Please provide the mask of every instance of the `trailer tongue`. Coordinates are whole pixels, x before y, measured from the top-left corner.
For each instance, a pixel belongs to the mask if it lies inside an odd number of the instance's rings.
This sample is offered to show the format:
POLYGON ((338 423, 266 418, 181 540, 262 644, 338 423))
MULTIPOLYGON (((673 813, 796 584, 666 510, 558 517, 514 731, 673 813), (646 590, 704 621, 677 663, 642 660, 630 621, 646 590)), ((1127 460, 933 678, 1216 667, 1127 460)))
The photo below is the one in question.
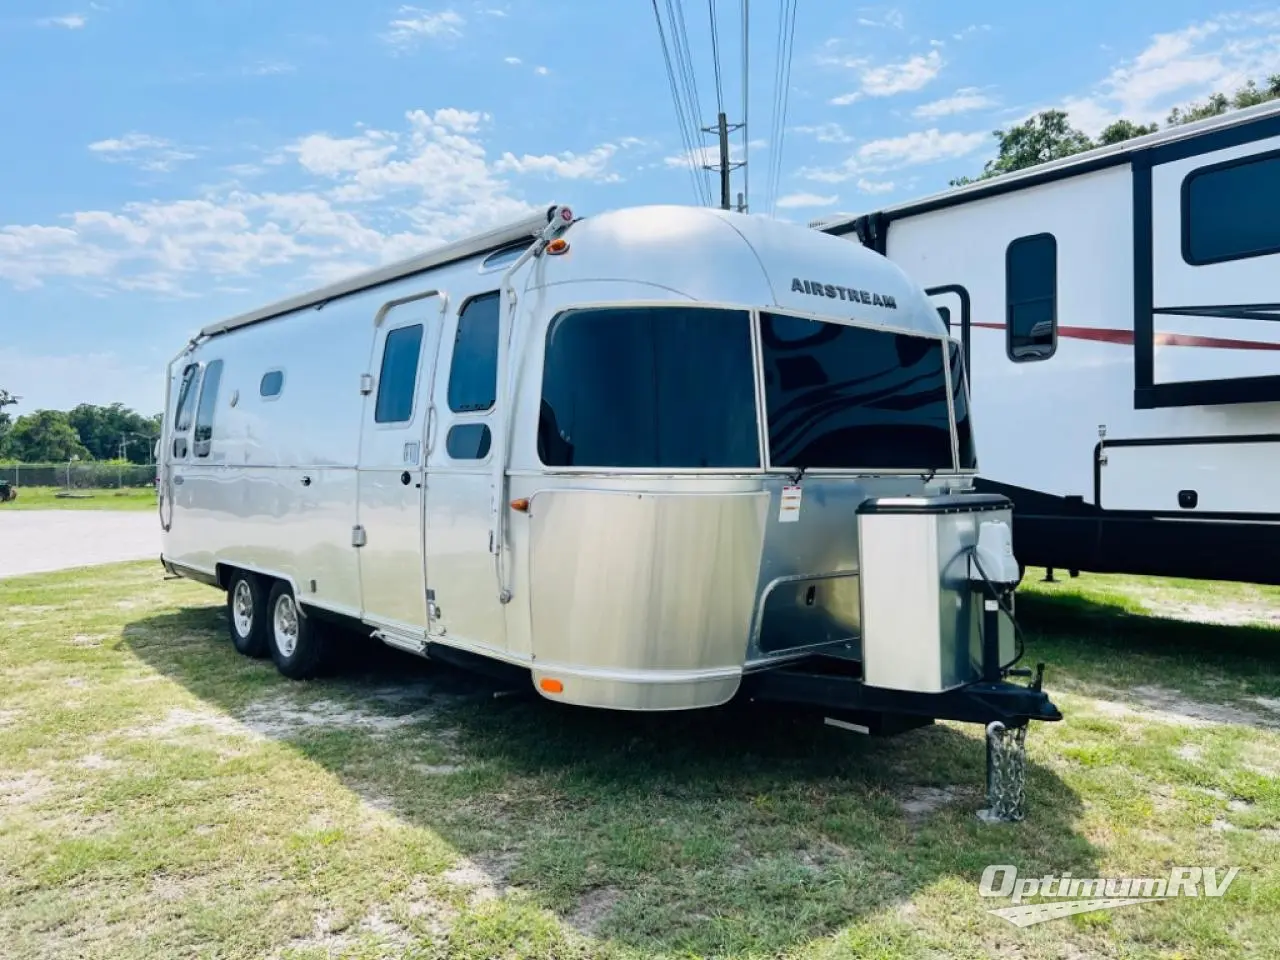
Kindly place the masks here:
POLYGON ((749 698, 821 708, 828 724, 861 733, 888 735, 927 725, 938 718, 986 725, 988 807, 981 814, 986 820, 1022 820, 1026 733, 1030 720, 1057 721, 1063 716, 1042 689, 1043 662, 1032 671, 1014 666, 1023 654, 1019 627, 1013 617, 1012 593, 1020 577, 1010 538, 1011 502, 999 495, 965 494, 869 499, 858 508, 861 614, 861 637, 787 665, 751 675, 744 685, 749 698), (1010 682, 1009 677, 1031 677, 1029 685, 1010 682))

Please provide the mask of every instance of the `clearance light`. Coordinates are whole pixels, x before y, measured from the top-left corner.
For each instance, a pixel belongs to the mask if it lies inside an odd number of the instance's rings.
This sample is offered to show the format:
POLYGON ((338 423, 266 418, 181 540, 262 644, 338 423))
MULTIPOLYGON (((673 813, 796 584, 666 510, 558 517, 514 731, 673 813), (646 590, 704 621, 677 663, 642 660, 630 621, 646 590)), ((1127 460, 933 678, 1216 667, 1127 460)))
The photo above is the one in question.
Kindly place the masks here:
POLYGON ((542 691, 551 694, 558 694, 562 693, 564 688, 563 684, 560 680, 548 677, 544 677, 539 682, 539 686, 542 691))
POLYGON ((574 216, 570 208, 561 206, 560 211, 560 217, 566 224, 572 222, 574 216))
POLYGON ((569 249, 569 245, 567 241, 562 238, 558 238, 551 240, 545 251, 551 255, 561 255, 569 249))
POLYGON ((529 502, 528 498, 521 498, 510 501, 510 507, 515 511, 524 513, 528 511, 529 507, 529 502))

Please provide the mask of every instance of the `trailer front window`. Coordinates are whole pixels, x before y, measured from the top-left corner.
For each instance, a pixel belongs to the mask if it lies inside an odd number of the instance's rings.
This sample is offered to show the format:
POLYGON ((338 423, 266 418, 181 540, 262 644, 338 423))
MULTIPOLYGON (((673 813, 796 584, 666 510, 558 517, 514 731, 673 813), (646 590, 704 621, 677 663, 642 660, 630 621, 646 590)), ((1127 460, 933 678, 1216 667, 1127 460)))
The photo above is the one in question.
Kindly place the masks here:
POLYGON ((777 314, 761 314, 761 339, 771 464, 776 467, 866 470, 946 470, 952 468, 951 432, 942 342, 934 339, 777 314))
POLYGON ((548 330, 537 447, 541 461, 549 467, 753 469, 760 465, 749 313, 742 311, 675 306, 585 309, 570 311, 555 318, 548 330))

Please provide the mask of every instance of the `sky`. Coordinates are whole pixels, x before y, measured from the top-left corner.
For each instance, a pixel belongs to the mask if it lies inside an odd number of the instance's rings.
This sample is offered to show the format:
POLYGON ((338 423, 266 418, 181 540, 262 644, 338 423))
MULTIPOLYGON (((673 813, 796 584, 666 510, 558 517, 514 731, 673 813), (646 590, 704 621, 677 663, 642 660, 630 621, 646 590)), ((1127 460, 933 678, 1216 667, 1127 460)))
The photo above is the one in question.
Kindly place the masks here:
MULTIPOLYGON (((550 202, 568 203, 581 215, 640 203, 703 203, 698 183, 676 117, 652 0, 469 0, 413 5, 375 0, 5 0, 0 13, 0 321, 0 386, 24 398, 14 412, 118 401, 147 414, 162 408, 164 366, 200 326, 324 282, 510 221, 550 202)), ((734 193, 745 188, 751 213, 802 222, 837 212, 860 212, 945 189, 950 177, 976 173, 995 152, 994 131, 1052 106, 1067 109, 1075 125, 1093 134, 1115 117, 1162 122, 1170 107, 1280 70, 1280 10, 1273 4, 1083 0, 1057 4, 981 0, 863 5, 842 0, 797 0, 785 116, 777 105, 779 2, 756 0, 750 10, 745 130, 734 133, 734 193)), ((715 0, 722 97, 730 123, 743 121, 742 2, 715 0)), ((701 125, 713 124, 718 100, 707 3, 682 3, 701 125)), ((665 29, 670 0, 658 0, 665 29)))

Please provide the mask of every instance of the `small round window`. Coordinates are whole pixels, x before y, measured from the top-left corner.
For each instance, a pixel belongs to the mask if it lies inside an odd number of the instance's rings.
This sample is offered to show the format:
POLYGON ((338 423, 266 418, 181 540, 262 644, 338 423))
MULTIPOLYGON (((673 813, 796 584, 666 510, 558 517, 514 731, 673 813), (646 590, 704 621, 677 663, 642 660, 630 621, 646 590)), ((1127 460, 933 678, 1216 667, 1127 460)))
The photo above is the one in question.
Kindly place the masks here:
POLYGON ((283 371, 276 370, 266 373, 262 378, 260 384, 260 395, 265 398, 274 398, 279 396, 282 390, 283 384, 283 371))

